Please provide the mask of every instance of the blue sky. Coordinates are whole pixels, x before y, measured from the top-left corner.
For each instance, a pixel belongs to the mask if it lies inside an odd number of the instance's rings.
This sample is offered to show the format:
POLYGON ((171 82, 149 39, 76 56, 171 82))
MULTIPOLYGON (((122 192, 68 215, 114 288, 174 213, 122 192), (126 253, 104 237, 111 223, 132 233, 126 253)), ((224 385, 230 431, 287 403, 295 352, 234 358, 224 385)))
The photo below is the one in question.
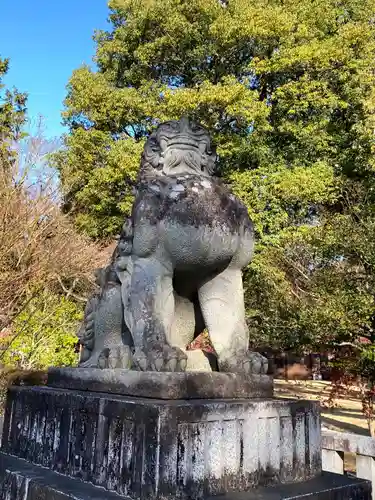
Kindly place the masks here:
POLYGON ((28 108, 31 121, 35 120, 40 113, 45 119, 46 136, 59 136, 64 130, 61 124, 61 112, 66 92, 65 88, 72 71, 84 63, 93 65, 92 58, 95 52, 95 45, 92 38, 95 29, 106 29, 108 13, 107 0, 1 0, 0 31, 0 56, 10 58, 10 70, 4 82, 7 86, 15 86, 21 91, 29 92, 28 108))

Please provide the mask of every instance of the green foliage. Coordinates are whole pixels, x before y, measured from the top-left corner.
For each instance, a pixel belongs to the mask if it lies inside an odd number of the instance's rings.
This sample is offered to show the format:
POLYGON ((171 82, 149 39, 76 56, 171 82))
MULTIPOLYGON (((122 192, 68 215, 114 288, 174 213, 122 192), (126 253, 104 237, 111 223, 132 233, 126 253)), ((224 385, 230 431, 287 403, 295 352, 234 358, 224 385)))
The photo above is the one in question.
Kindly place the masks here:
POLYGON ((331 406, 335 405, 337 397, 343 394, 349 394, 355 387, 354 398, 360 398, 362 406, 362 412, 366 420, 371 437, 375 437, 375 343, 364 342, 363 338, 337 349, 336 355, 331 363, 333 370, 333 382, 328 402, 331 406))
POLYGON ((247 205, 255 224, 257 243, 255 259, 245 275, 247 313, 254 342, 283 346, 307 345, 314 348, 362 335, 372 338, 373 329, 375 241, 372 221, 375 208, 374 158, 375 98, 374 71, 375 27, 373 20, 375 0, 318 0, 228 0, 110 0, 112 30, 96 33, 98 72, 85 67, 75 70, 69 83, 64 118, 70 129, 65 148, 54 158, 61 175, 66 208, 71 210, 78 226, 93 238, 107 238, 117 232, 131 205, 131 189, 144 139, 158 122, 185 114, 200 121, 210 129, 218 146, 219 166, 226 181, 247 205))
POLYGON ((26 103, 27 97, 25 93, 21 93, 15 88, 11 90, 5 89, 2 80, 8 71, 9 67, 9 60, 0 58, 0 160, 2 164, 5 164, 5 160, 9 161, 10 155, 9 147, 12 141, 19 139, 21 135, 21 131, 22 127, 25 122, 26 103))
POLYGON ((65 209, 76 214, 76 226, 93 237, 103 237, 114 234, 122 224, 124 213, 129 213, 132 202, 132 183, 135 179, 139 160, 142 150, 142 144, 129 140, 119 141, 113 141, 109 133, 93 129, 86 131, 80 128, 72 135, 66 138, 66 143, 69 149, 59 151, 55 156, 55 161, 65 166, 61 172, 61 179, 65 188, 69 187, 69 193, 66 198, 65 209))
POLYGON ((30 301, 25 309, 18 316, 13 323, 9 336, 4 337, 3 353, 1 354, 2 362, 9 367, 15 367, 28 370, 32 369, 36 370, 48 368, 50 366, 68 366, 77 363, 77 355, 74 349, 77 343, 76 330, 82 318, 82 311, 75 303, 63 297, 45 291, 30 301))

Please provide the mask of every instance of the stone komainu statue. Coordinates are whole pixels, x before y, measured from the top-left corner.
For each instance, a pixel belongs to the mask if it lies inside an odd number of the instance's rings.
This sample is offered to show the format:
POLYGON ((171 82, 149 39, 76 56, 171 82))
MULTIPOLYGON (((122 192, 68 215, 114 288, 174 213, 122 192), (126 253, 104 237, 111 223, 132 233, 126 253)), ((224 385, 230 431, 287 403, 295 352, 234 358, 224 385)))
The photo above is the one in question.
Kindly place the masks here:
POLYGON ((79 333, 81 345, 81 366, 114 367, 162 371, 185 371, 187 362, 186 346, 207 327, 217 358, 215 366, 219 371, 257 373, 266 372, 267 362, 261 355, 248 351, 249 338, 245 315, 241 269, 249 263, 253 254, 254 238, 253 228, 245 206, 214 177, 216 155, 207 130, 183 117, 181 120, 163 123, 148 137, 142 157, 135 199, 130 220, 125 223, 110 265, 99 274, 100 293, 88 301, 84 323, 79 333))

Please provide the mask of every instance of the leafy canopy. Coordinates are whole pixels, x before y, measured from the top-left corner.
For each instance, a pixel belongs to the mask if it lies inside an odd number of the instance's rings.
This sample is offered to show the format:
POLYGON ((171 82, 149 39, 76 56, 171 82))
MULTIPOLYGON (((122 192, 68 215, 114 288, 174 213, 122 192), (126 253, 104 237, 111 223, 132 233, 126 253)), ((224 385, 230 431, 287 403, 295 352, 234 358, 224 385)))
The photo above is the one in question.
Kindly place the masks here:
POLYGON ((64 190, 65 208, 70 210, 78 227, 94 238, 105 239, 115 235, 131 205, 132 187, 145 137, 157 123, 186 114, 201 122, 211 130, 218 147, 222 175, 246 204, 255 223, 257 238, 257 256, 245 275, 248 318, 254 341, 283 345, 320 345, 360 334, 372 335, 374 300, 374 167, 375 84, 374 75, 375 26, 373 20, 375 0, 267 0, 110 0, 111 30, 97 32, 96 72, 85 66, 74 71, 69 83, 64 119, 70 128, 64 148, 55 158, 64 190))
POLYGON ((67 217, 62 214, 56 199, 56 183, 46 161, 47 155, 53 146, 53 142, 44 138, 40 122, 36 133, 26 134, 23 127, 26 120, 26 95, 14 90, 6 90, 1 81, 9 67, 8 60, 0 60, 0 345, 0 411, 4 394, 4 383, 7 379, 8 368, 31 369, 45 368, 50 365, 65 365, 74 363, 77 359, 75 348, 78 339, 75 334, 78 328, 86 295, 93 290, 91 271, 100 261, 99 248, 75 231, 67 217))

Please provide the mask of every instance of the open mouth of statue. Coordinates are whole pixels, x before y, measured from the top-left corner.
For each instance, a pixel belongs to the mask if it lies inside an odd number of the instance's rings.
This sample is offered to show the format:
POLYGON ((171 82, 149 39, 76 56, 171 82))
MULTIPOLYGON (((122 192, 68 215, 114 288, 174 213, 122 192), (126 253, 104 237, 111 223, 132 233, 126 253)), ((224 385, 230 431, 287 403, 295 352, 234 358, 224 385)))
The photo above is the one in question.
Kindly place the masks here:
POLYGON ((174 146, 178 146, 179 149, 188 149, 192 148, 199 149, 199 142, 196 141, 187 136, 181 135, 179 135, 168 141, 166 150, 167 149, 169 149, 174 146))

